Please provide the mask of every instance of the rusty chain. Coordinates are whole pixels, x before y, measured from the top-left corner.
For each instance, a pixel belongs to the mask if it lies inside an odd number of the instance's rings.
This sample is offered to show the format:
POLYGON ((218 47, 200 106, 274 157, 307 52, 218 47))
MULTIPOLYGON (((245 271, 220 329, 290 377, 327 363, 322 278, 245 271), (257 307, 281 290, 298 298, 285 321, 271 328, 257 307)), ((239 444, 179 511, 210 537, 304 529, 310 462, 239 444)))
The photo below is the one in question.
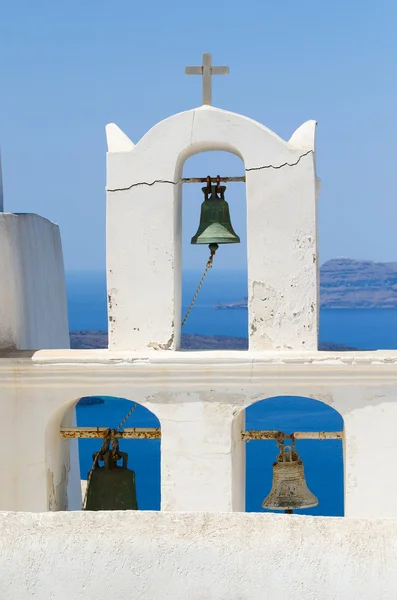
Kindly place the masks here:
POLYGON ((183 327, 192 309, 198 295, 204 282, 210 268, 212 268, 214 258, 216 250, 217 250, 218 246, 217 244, 210 244, 210 256, 207 262, 205 270, 194 295, 187 311, 182 322, 181 327, 183 327))
POLYGON ((120 430, 120 429, 125 423, 137 407, 137 403, 135 403, 125 417, 124 417, 115 430, 116 432, 120 430))
MULTIPOLYGON (((115 434, 125 423, 137 407, 137 403, 135 403, 126 415, 115 429, 108 429, 104 434, 104 438, 103 443, 99 452, 95 454, 95 457, 87 478, 87 484, 82 504, 82 510, 85 510, 91 478, 94 471, 97 465, 98 461, 102 459, 104 452, 109 449, 110 444, 112 444, 112 454, 113 458, 117 458, 119 447, 118 440, 115 434)), ((209 271, 212 267, 215 254, 218 248, 218 244, 210 244, 210 255, 206 265, 205 270, 194 295, 182 322, 182 327, 183 327, 190 314, 202 286, 209 271)))

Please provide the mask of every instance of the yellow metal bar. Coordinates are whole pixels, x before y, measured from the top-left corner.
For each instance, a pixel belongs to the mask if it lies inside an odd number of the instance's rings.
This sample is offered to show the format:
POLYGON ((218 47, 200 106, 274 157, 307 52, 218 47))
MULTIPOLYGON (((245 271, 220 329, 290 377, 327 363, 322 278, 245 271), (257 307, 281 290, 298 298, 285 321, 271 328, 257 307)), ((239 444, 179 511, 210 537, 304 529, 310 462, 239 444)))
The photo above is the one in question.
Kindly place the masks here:
MULTIPOLYGON (((69 439, 76 438, 103 438, 106 431, 108 431, 108 428, 98 427, 61 427, 60 431, 61 437, 69 439)), ((117 438, 130 439, 161 439, 161 428, 125 428, 123 431, 114 433, 117 438)))
MULTIPOLYGON (((290 435, 278 430, 249 430, 241 432, 242 441, 259 440, 272 440, 281 441, 294 439, 299 440, 307 439, 318 440, 343 440, 343 432, 339 431, 327 432, 329 431, 309 432, 295 432, 290 435)), ((109 429, 102 427, 62 427, 60 430, 60 436, 67 439, 80 438, 103 438, 105 433, 109 429)), ((126 439, 161 439, 161 428, 125 428, 123 431, 115 433, 116 437, 126 439)))
POLYGON ((287 434, 281 431, 273 430, 265 431, 257 430, 242 431, 242 441, 259 440, 272 440, 281 441, 294 439, 299 440, 307 439, 320 440, 343 440, 343 432, 339 431, 327 432, 329 431, 309 432, 295 432, 291 434, 287 434))
POLYGON ((296 439, 305 439, 326 440, 343 440, 343 431, 335 431, 331 432, 325 431, 321 431, 319 432, 296 432, 292 435, 296 439))

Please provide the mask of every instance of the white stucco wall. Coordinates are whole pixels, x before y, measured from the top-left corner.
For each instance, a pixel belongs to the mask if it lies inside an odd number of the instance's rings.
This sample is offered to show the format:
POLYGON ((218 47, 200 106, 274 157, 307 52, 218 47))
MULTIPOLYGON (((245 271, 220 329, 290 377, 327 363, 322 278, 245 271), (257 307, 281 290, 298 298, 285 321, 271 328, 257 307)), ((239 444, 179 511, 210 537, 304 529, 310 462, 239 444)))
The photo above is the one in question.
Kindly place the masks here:
POLYGON ((31 598, 61 600, 120 598, 139 598, 143 600, 262 600, 266 598, 305 600, 395 600, 397 585, 397 521, 308 517, 284 515, 180 513, 127 513, 94 513, 0 514, 0 597, 5 600, 31 600, 31 598))
MULTIPOLYGON (((9 349, 34 350, 40 348, 69 348, 69 338, 66 293, 62 248, 59 227, 46 219, 35 214, 18 214, 2 213, 0 208, 0 350, 9 349)), ((34 458, 37 451, 29 442, 30 436, 25 434, 25 428, 35 427, 39 437, 45 438, 47 416, 41 421, 42 412, 38 406, 28 406, 29 393, 25 389, 12 386, 8 397, 0 381, 0 408, 3 427, 8 427, 7 435, 9 452, 3 468, 10 483, 3 491, 3 506, 18 508, 21 494, 25 495, 25 502, 34 506, 48 506, 48 490, 36 482, 48 477, 48 469, 34 458), (23 407, 25 418, 20 418, 21 402, 23 407)), ((67 447, 62 466, 63 480, 67 488, 65 506, 78 509, 81 505, 80 476, 77 441, 73 441, 72 445, 72 460, 69 461, 69 445, 63 444, 67 447)), ((75 423, 75 412, 72 408, 68 415, 70 425, 75 423)), ((51 477, 47 487, 51 488, 51 477)), ((56 398, 56 388, 53 392, 56 398)))
POLYGON ((144 136, 136 146, 114 125, 108 126, 107 185, 107 267, 109 323, 109 348, 115 350, 174 349, 179 348, 181 313, 181 216, 182 186, 165 183, 179 181, 186 158, 200 152, 212 150, 230 151, 243 159, 246 169, 249 341, 250 349, 317 349, 318 315, 316 212, 315 123, 310 121, 301 126, 287 143, 261 124, 246 117, 208 106, 204 106, 174 116, 159 123, 144 136))
POLYGON ((65 282, 61 242, 58 226, 35 214, 14 214, 0 213, 0 349, 69 348, 69 339, 65 282))

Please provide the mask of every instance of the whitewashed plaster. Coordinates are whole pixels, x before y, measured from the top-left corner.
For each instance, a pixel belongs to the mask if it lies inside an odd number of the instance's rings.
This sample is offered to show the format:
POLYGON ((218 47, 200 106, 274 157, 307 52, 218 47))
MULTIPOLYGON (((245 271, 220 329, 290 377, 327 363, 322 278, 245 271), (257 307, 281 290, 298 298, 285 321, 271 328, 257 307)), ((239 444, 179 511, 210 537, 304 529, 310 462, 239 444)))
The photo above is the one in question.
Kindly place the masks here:
POLYGON ((287 142, 259 123, 246 117, 209 106, 204 106, 173 116, 157 124, 135 146, 117 126, 112 124, 107 127, 108 143, 107 168, 107 259, 109 348, 115 350, 178 349, 180 341, 181 299, 181 216, 182 185, 171 185, 180 179, 184 163, 191 155, 210 150, 224 150, 235 154, 243 160, 246 168, 249 340, 250 349, 317 349, 318 317, 316 214, 316 195, 318 191, 315 169, 315 123, 310 121, 301 126, 287 142))
POLYGON ((277 396, 299 396, 316 398, 336 409, 344 419, 345 514, 350 517, 396 518, 397 510, 390 498, 397 495, 397 479, 392 477, 397 446, 394 430, 397 414, 397 351, 345 353, 284 351, 279 353, 223 351, 209 352, 115 352, 104 350, 44 350, 34 353, 3 353, 0 357, 1 404, 5 447, 15 446, 19 450, 0 464, 0 510, 46 511, 72 508, 66 487, 69 464, 69 442, 59 437, 59 426, 70 424, 70 410, 81 396, 102 395, 128 398, 141 404, 153 412, 159 419, 162 431, 161 454, 161 509, 176 511, 245 511, 245 445, 239 433, 244 429, 244 408, 261 399, 277 396))
POLYGON ((14 214, 0 213, 0 349, 8 349, 69 348, 69 339, 65 283, 61 240, 58 226, 35 214, 14 214))
POLYGON ((29 514, 0 513, 0 597, 9 600, 26 600, 37 599, 70 600, 121 598, 138 598, 144 600, 259 600, 276 597, 281 600, 395 600, 397 585, 397 519, 380 520, 312 517, 290 515, 142 512, 122 512, 29 514))
MULTIPOLYGON (((65 281, 61 240, 58 226, 35 214, 13 214, 0 212, 0 349, 69 348, 69 338, 65 281)), ((7 455, 3 466, 13 484, 3 491, 5 505, 18 506, 21 478, 24 478, 24 492, 27 502, 36 505, 38 492, 43 486, 35 486, 36 476, 40 482, 46 473, 45 466, 34 459, 35 449, 26 444, 26 439, 20 437, 18 400, 25 397, 25 389, 15 389, 16 394, 10 402, 2 402, 4 396, 0 380, 0 401, 3 427, 7 427, 8 448, 19 465, 16 469, 7 455), (16 452, 16 439, 23 442, 16 452)), ((72 460, 70 464, 70 448, 67 444, 62 467, 64 483, 68 490, 68 501, 63 504, 72 508, 81 508, 80 479, 77 440, 71 444, 72 450, 72 460)), ((40 422, 40 411, 36 415, 34 406, 28 408, 22 399, 27 423, 37 428, 37 435, 44 437, 46 420, 40 422)), ((73 406, 69 413, 69 424, 76 424, 73 406)), ((43 489, 42 502, 47 503, 47 490, 43 489)), ((50 478, 48 482, 49 490, 52 483, 50 478)))

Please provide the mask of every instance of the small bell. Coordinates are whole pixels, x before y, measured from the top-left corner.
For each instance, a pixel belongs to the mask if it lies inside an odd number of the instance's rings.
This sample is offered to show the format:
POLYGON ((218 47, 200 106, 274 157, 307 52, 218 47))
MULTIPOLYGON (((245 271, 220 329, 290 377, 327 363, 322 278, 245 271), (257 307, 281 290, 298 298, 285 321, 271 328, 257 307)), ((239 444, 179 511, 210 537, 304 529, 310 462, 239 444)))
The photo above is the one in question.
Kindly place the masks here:
MULTIPOLYGON (((85 510, 138 510, 136 494, 135 476, 135 472, 127 468, 128 453, 117 451, 116 455, 112 450, 107 449, 99 455, 89 481, 85 510), (119 459, 123 460, 122 465, 118 467, 117 462, 119 459), (105 466, 101 467, 99 464, 99 461, 103 461, 105 466)), ((93 454, 93 460, 95 460, 97 454, 93 454)))
POLYGON ((224 197, 226 186, 220 186, 219 176, 217 185, 211 185, 211 180, 209 176, 207 179, 208 185, 202 189, 205 199, 201 206, 201 211, 200 222, 197 233, 191 239, 191 244, 219 244, 240 243, 240 239, 236 234, 233 229, 230 218, 229 207, 224 197))
POLYGON ((283 510, 289 514, 295 509, 303 509, 313 507, 318 505, 318 498, 309 490, 305 479, 303 463, 297 454, 294 442, 291 447, 285 447, 283 443, 280 446, 280 453, 277 457, 277 462, 273 464, 273 477, 272 488, 269 494, 264 500, 262 504, 263 508, 274 510, 283 510))

